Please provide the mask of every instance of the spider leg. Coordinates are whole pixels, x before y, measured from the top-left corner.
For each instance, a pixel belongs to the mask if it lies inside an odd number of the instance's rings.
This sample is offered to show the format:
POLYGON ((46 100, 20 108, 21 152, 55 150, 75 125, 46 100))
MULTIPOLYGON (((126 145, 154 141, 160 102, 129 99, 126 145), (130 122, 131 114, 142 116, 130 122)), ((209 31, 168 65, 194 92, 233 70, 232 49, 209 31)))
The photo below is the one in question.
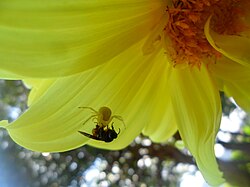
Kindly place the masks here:
POLYGON ((126 126, 122 117, 117 115, 113 115, 110 120, 111 122, 112 119, 116 119, 120 120, 123 124, 123 125, 126 130, 126 126))
POLYGON ((92 115, 84 121, 82 125, 86 125, 84 124, 86 123, 91 119, 95 117, 97 115, 92 115))
POLYGON ((88 109, 92 111, 97 114, 99 114, 97 113, 99 112, 94 109, 90 107, 77 107, 83 109, 88 109))
MULTIPOLYGON (((92 120, 94 123, 98 123, 98 118, 97 117, 93 117, 92 120), (96 121, 95 122, 95 120, 96 120, 96 121)), ((96 114, 95 116, 97 116, 96 114)))
POLYGON ((97 140, 103 140, 99 138, 90 134, 86 133, 87 132, 78 131, 79 133, 89 138, 97 140))

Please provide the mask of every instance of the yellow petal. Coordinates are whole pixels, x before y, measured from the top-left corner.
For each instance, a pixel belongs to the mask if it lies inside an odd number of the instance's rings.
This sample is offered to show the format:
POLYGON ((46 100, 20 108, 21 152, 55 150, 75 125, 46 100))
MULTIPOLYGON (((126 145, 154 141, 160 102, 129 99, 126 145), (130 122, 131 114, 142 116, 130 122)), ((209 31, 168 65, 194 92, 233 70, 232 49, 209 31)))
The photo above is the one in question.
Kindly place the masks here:
POLYGON ((158 143, 165 142, 177 131, 177 127, 176 122, 173 115, 172 111, 170 107, 167 107, 166 109, 165 107, 164 114, 161 110, 164 108, 160 108, 160 110, 157 110, 157 108, 155 108, 155 113, 156 114, 152 113, 151 123, 143 129, 143 134, 150 137, 151 140, 158 143))
POLYGON ((150 120, 150 114, 155 103, 151 102, 159 88, 154 84, 163 74, 162 66, 166 63, 163 61, 157 62, 164 56, 163 52, 148 56, 142 56, 141 47, 144 41, 142 41, 103 66, 84 73, 62 78, 56 80, 49 86, 47 90, 35 83, 32 84, 37 85, 37 92, 40 94, 31 105, 29 109, 7 128, 12 138, 19 144, 31 150, 51 152, 58 151, 63 151, 73 149, 87 143, 94 146, 109 149, 119 149, 126 146, 141 132, 143 128, 150 120), (90 106, 97 110, 102 106, 106 106, 110 107, 114 114, 123 116, 126 127, 124 130, 123 124, 118 120, 114 120, 114 127, 117 132, 120 127, 121 132, 116 140, 110 143, 106 143, 90 139, 76 132, 80 130, 91 134, 92 129, 96 126, 90 119, 89 123, 83 126, 83 122, 92 114, 91 111, 79 109, 78 106, 90 106))
POLYGON ((168 74, 169 74, 168 70, 169 70, 166 65, 167 60, 164 56, 157 62, 163 61, 163 68, 162 66, 163 71, 161 77, 154 84, 158 87, 158 91, 153 93, 157 96, 151 98, 150 101, 155 103, 154 107, 152 105, 152 110, 150 114, 150 121, 149 121, 147 126, 143 129, 143 134, 150 137, 151 140, 155 142, 164 142, 170 138, 177 130, 176 122, 175 121, 171 104, 170 105, 171 99, 169 93, 169 88, 167 84, 168 80, 168 74))
POLYGON ((219 58, 216 64, 212 66, 210 66, 210 69, 213 75, 216 79, 218 84, 219 83, 220 83, 220 87, 222 91, 225 91, 227 95, 233 97, 239 106, 240 106, 246 111, 250 112, 250 69, 249 69, 242 65, 232 61, 229 59, 224 57, 220 59, 219 58))
POLYGON ((164 2, 157 0, 128 0, 124 1, 108 0, 96 0, 88 1, 78 0, 54 1, 46 0, 42 1, 24 0, 1 0, 0 17, 0 65, 4 72, 0 77, 11 78, 15 75, 30 77, 54 77, 74 74, 99 65, 109 60, 141 39, 151 30, 154 25, 160 18, 165 9, 164 2))
POLYGON ((8 120, 3 120, 1 121, 0 122, 0 127, 7 128, 5 127, 9 126, 8 120))
POLYGON ((248 112, 250 112, 250 80, 246 80, 248 81, 237 81, 229 82, 225 81, 224 84, 224 90, 228 96, 232 96, 238 105, 243 109, 248 112))
POLYGON ((205 34, 209 43, 218 51, 228 58, 238 63, 247 67, 248 68, 250 68, 250 37, 245 36, 231 35, 220 35, 210 30, 209 26, 210 22, 209 18, 205 26, 205 34))
POLYGON ((221 109, 219 92, 215 87, 213 82, 205 66, 201 66, 201 69, 195 68, 179 69, 171 67, 170 83, 170 94, 172 98, 172 103, 175 117, 180 134, 185 144, 195 158, 198 166, 206 181, 211 185, 218 185, 223 182, 222 175, 218 168, 214 152, 215 137, 218 131, 220 123, 220 119, 222 114, 221 109))
POLYGON ((46 93, 50 86, 55 83, 56 79, 25 79, 23 80, 26 86, 31 89, 30 94, 29 92, 28 102, 28 106, 29 106, 34 102, 39 99, 42 95, 46 93))
POLYGON ((15 80, 19 80, 23 78, 24 78, 24 77, 13 72, 2 69, 0 69, 0 79, 4 79, 15 80))
POLYGON ((250 69, 246 67, 225 57, 220 57, 222 58, 217 59, 216 64, 214 64, 210 66, 209 67, 213 75, 223 80, 230 81, 237 81, 250 80, 250 69))

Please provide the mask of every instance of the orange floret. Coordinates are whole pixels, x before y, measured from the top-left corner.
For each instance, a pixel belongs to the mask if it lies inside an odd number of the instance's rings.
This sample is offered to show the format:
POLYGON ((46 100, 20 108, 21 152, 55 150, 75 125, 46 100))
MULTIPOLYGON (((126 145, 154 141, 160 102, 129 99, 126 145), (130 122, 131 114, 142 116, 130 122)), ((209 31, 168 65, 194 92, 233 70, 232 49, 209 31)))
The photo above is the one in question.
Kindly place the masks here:
POLYGON ((241 5, 242 1, 238 0, 172 0, 172 7, 167 7, 167 11, 169 18, 168 22, 165 28, 165 32, 172 42, 172 46, 175 50, 170 55, 174 62, 174 66, 181 64, 188 64, 192 66, 200 67, 201 63, 206 63, 215 62, 216 58, 218 58, 222 55, 214 49, 208 42, 205 36, 204 31, 204 27, 207 20, 212 15, 211 23, 210 27, 216 32, 220 34, 227 34, 232 35, 237 34, 241 32, 246 28, 241 19, 244 15, 241 5))

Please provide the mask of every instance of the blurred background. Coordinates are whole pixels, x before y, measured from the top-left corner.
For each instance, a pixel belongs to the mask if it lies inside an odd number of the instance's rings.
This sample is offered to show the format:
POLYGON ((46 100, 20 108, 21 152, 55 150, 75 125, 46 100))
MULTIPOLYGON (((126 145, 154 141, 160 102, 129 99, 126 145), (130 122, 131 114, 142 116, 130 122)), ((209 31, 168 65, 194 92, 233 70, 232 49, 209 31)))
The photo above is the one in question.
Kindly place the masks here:
MULTIPOLYGON (((110 151, 98 149, 88 146, 84 146, 75 150, 62 153, 42 153, 29 151, 15 144, 10 138, 6 130, 0 128, 0 187, 38 187, 42 186, 55 187, 78 187, 98 186, 105 187, 111 186, 134 187, 191 187, 208 187, 197 168, 191 155, 184 147, 178 132, 171 139, 164 143, 160 144, 156 144, 152 142, 148 138, 141 135, 136 138, 132 144, 125 149, 118 151, 110 151)), ((222 186, 231 186, 246 187, 250 186, 250 117, 235 105, 234 101, 221 93, 223 110, 223 114, 220 131, 217 137, 217 141, 215 148, 220 168, 224 173, 224 177, 228 182, 222 186)), ((0 120, 7 119, 11 121, 18 117, 27 108, 26 103, 29 90, 23 85, 21 81, 10 81, 0 80, 0 120)))

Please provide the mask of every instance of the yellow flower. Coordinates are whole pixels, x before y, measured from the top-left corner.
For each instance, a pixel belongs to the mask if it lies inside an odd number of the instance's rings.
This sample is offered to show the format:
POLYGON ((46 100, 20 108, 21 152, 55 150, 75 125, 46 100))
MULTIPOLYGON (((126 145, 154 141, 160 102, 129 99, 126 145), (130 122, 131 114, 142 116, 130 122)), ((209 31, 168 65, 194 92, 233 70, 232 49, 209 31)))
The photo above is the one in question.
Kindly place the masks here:
POLYGON ((219 93, 220 89, 233 97, 242 108, 250 112, 250 38, 249 27, 250 17, 248 11, 249 5, 248 0, 89 0, 52 0, 1 0, 0 15, 0 77, 7 79, 23 79, 32 89, 29 98, 29 109, 10 125, 4 120, 0 125, 7 129, 10 135, 18 144, 31 150, 53 152, 70 150, 86 144, 105 149, 120 149, 126 147, 141 131, 155 142, 164 142, 178 130, 186 146, 194 156, 198 166, 207 182, 212 185, 218 185, 223 182, 214 154, 214 144, 222 113, 219 93), (120 127, 121 132, 115 140, 109 143, 91 139, 81 135, 78 131, 88 132, 90 134, 95 125, 91 120, 83 125, 84 121, 92 115, 91 110, 86 110, 78 107, 91 107, 96 110, 104 106, 108 106, 114 114, 123 117, 126 129, 121 121, 114 119, 114 128, 117 133, 120 127))

